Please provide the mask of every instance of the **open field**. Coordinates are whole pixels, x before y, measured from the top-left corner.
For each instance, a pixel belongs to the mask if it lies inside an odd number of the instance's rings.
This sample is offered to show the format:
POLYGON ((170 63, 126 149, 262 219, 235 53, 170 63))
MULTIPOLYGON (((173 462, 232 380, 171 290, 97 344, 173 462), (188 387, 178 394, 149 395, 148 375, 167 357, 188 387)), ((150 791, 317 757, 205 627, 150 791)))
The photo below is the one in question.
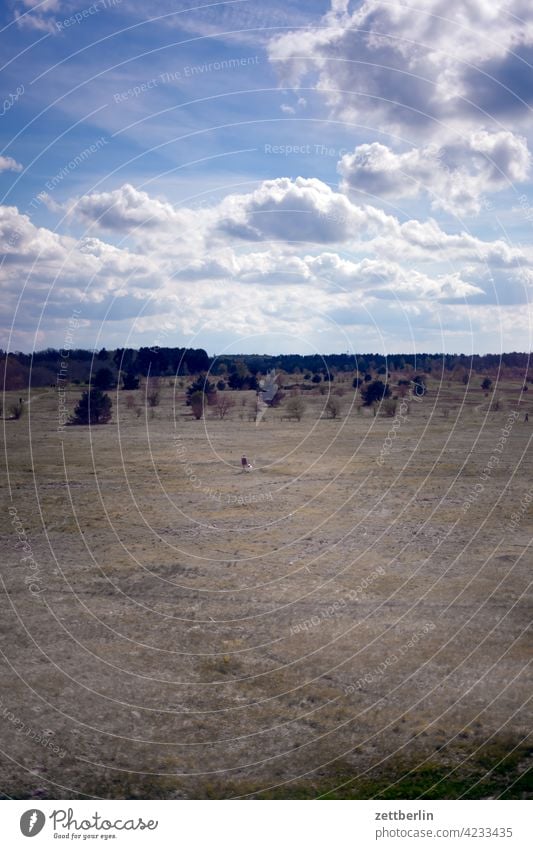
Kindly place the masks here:
MULTIPOLYGON (((127 407, 128 392, 113 392, 113 421, 105 426, 58 429, 57 396, 53 389, 35 389, 22 419, 3 422, 8 474, 2 517, 1 680, 1 793, 16 798, 110 798, 331 797, 522 798, 532 794, 526 771, 531 763, 529 641, 533 473, 531 450, 533 400, 519 400, 522 380, 498 386, 499 408, 493 410, 475 375, 468 389, 458 382, 428 383, 429 392, 399 421, 356 407, 351 382, 342 383, 341 414, 335 420, 320 415, 328 396, 308 392, 302 421, 281 420, 284 408, 270 409, 259 423, 250 414, 255 393, 230 393, 236 404, 225 419, 193 420, 166 380, 160 407, 127 407), (240 471, 243 452, 255 467, 249 474, 240 471)), ((81 392, 70 388, 71 408, 81 392)))

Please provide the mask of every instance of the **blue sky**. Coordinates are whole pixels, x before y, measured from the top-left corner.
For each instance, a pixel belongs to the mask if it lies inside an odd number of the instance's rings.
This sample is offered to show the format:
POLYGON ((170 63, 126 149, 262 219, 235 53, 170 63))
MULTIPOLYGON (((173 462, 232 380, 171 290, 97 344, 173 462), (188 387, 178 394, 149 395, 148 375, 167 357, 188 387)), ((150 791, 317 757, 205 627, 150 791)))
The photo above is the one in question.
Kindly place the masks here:
POLYGON ((203 346, 210 352, 407 351, 482 352, 531 349, 533 195, 530 158, 533 42, 533 14, 528 0, 387 0, 315 2, 140 3, 135 0, 83 2, 14 0, 1 7, 2 77, 0 176, 2 348, 27 350, 62 345, 74 310, 80 319, 75 344, 82 347, 165 344, 203 346))

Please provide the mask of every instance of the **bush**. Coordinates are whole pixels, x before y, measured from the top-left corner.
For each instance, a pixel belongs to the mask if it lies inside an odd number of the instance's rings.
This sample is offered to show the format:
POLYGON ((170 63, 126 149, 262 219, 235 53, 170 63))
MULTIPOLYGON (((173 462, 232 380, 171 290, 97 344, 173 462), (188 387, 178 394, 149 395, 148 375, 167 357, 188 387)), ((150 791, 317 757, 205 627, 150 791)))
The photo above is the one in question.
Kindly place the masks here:
POLYGON ((219 418, 223 420, 231 408, 232 409, 235 405, 235 401, 226 394, 217 398, 215 406, 215 411, 219 418))
POLYGON ((425 377, 422 375, 417 375, 412 378, 413 390, 413 394, 418 397, 421 397, 425 395, 427 391, 427 385, 426 387, 425 377))
POLYGON ((322 379, 320 374, 315 374, 312 378, 312 382, 316 384, 320 383, 322 379))
POLYGON ((74 425, 103 424, 110 422, 112 405, 111 399, 98 388, 94 388, 84 392, 76 408, 70 423, 74 425))
POLYGON ((492 385, 492 380, 487 377, 482 381, 481 386, 482 390, 486 391, 490 390, 490 389, 492 385))
POLYGON ((216 385, 218 391, 224 391, 226 388, 226 384, 224 380, 219 380, 216 385))
POLYGON ((298 395, 289 398, 285 406, 288 415, 300 421, 304 413, 306 408, 306 404, 303 398, 298 395))
POLYGON ((389 417, 394 417, 396 414, 397 405, 397 401, 393 399, 384 400, 380 406, 380 411, 382 416, 389 417))
POLYGON ((216 403, 216 391, 215 384, 210 382, 205 375, 200 375, 196 380, 191 383, 187 389, 187 405, 191 405, 192 396, 199 392, 206 395, 208 404, 212 404, 216 403))
POLYGON ((159 406, 161 398, 160 387, 160 381, 159 377, 154 377, 149 380, 146 389, 147 389, 146 396, 147 402, 149 407, 152 408, 159 406))
POLYGON ((189 400, 189 404, 191 408, 192 412, 194 416, 197 420, 201 419, 204 413, 204 409, 205 397, 202 391, 198 390, 191 394, 189 400))
POLYGON ((339 416, 342 408, 342 404, 338 397, 330 397, 325 407, 325 411, 328 418, 335 419, 339 416))
POLYGON ((377 401, 381 401, 390 396, 390 387, 377 378, 376 380, 368 382, 362 389, 362 395, 365 406, 370 406, 377 401))

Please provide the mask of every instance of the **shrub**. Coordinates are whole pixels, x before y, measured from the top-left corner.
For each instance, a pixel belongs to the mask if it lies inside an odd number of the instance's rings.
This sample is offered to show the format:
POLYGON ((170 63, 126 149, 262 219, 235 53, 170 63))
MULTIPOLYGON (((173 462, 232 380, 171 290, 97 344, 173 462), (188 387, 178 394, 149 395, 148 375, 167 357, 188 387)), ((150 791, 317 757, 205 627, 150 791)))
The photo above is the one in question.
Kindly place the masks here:
POLYGON ((159 406, 161 397, 160 390, 160 381, 159 377, 154 377, 149 380, 147 387, 147 392, 146 396, 147 402, 149 407, 154 408, 159 406))
POLYGON ((204 409, 205 397, 202 391, 198 390, 191 394, 189 400, 189 404, 191 408, 193 415, 197 420, 201 419, 204 413, 204 409))
POLYGON ((223 420, 231 408, 235 407, 235 401, 226 394, 222 396, 217 397, 215 407, 215 411, 219 418, 223 420))
POLYGON ((304 414, 306 408, 306 404, 303 398, 298 395, 289 398, 285 406, 288 416, 296 418, 299 422, 304 414))
POLYGON ((216 391, 215 384, 210 382, 205 375, 200 375, 196 380, 191 383, 187 389, 187 405, 190 405, 192 397, 195 393, 200 392, 206 395, 208 404, 214 404, 216 401, 216 391))
POLYGON ((98 388, 93 388, 83 393, 81 398, 76 407, 70 423, 74 425, 103 424, 110 422, 112 405, 111 399, 98 388))
POLYGON ((314 374, 312 378, 312 382, 316 384, 320 383, 322 379, 320 374, 314 374))
POLYGON ((328 418, 335 419, 339 416, 342 408, 342 404, 339 398, 333 396, 328 399, 325 407, 325 411, 328 418))
POLYGON ((390 396, 390 387, 377 378, 376 380, 368 382, 362 389, 362 395, 365 406, 370 406, 377 401, 381 401, 390 396))
POLYGON ((486 391, 490 390, 490 389, 492 385, 492 381, 489 377, 485 377, 482 382, 481 385, 482 390, 486 391))
POLYGON ((413 390, 413 394, 418 397, 421 397, 425 395, 427 391, 427 385, 426 387, 425 377, 422 375, 415 375, 412 380, 413 390))
POLYGON ((226 388, 226 384, 224 380, 219 380, 216 385, 217 390, 222 391, 224 391, 226 388))
POLYGON ((380 406, 380 411, 382 416, 389 417, 394 417, 396 414, 397 405, 397 401, 393 399, 385 399, 380 406))

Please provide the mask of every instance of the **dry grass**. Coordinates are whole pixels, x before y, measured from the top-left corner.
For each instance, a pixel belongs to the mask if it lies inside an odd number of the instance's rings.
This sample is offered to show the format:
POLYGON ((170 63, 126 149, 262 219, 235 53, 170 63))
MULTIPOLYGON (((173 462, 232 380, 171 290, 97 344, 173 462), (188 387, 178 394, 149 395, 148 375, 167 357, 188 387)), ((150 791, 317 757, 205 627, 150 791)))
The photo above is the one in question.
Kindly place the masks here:
MULTIPOLYGON (((338 420, 323 417, 327 396, 305 392, 306 410, 301 421, 280 421, 284 409, 270 410, 259 424, 240 417, 243 396, 251 410, 254 393, 234 393, 238 402, 222 420, 193 421, 172 387, 163 385, 155 419, 145 406, 137 416, 137 394, 120 392, 111 425, 57 431, 57 401, 53 390, 36 392, 22 420, 4 422, 9 480, 7 505, 15 509, 27 537, 19 538, 6 507, 3 525, 2 649, 7 661, 2 667, 0 721, 4 795, 24 797, 217 797, 259 795, 285 797, 394 795, 399 787, 404 796, 527 796, 527 685, 530 506, 512 531, 508 523, 531 485, 530 424, 523 423, 524 405, 496 464, 467 511, 462 506, 481 478, 518 396, 521 380, 498 386, 498 411, 475 385, 429 383, 428 397, 414 403, 386 454, 381 453, 394 419, 359 410, 347 382, 338 420), (49 730, 65 754, 62 758, 24 732, 49 730), (29 592, 30 564, 21 560, 25 541, 38 567, 38 592, 29 592), (242 453, 255 465, 252 473, 241 472, 242 453), (5 708, 17 715, 18 725, 1 714, 5 708), (408 646, 427 622, 434 626, 408 646)), ((69 393, 72 408, 80 392, 69 393)))

